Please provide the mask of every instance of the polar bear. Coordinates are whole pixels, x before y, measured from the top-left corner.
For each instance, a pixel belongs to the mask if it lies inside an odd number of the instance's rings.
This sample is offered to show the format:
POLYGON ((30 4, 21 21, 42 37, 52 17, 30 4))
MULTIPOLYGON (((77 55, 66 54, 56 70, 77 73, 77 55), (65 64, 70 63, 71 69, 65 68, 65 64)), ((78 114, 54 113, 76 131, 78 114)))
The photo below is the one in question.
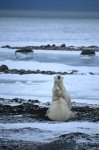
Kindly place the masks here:
POLYGON ((56 91, 57 85, 60 89, 61 93, 61 97, 67 102, 67 105, 70 111, 72 106, 71 99, 71 98, 64 85, 63 81, 63 77, 58 75, 54 77, 54 85, 52 91, 53 97, 52 98, 53 102, 56 98, 55 95, 56 97, 56 91))
POLYGON ((73 118, 73 115, 71 111, 70 109, 69 111, 69 109, 66 102, 63 98, 64 97, 60 97, 62 96, 62 92, 60 90, 58 86, 56 86, 55 91, 56 92, 55 99, 53 100, 51 105, 47 112, 46 117, 47 115, 49 119, 57 121, 65 121, 71 118, 72 116, 73 118))

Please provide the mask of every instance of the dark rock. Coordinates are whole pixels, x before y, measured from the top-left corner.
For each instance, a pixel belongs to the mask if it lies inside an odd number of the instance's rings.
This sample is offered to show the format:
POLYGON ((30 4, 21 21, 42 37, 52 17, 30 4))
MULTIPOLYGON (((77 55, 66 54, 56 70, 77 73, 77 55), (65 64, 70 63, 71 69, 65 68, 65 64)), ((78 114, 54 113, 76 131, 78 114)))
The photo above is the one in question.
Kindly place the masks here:
POLYGON ((26 74, 26 73, 24 69, 20 69, 19 72, 20 75, 26 74))
POLYGON ((9 69, 6 65, 1 65, 0 68, 1 73, 2 72, 10 70, 9 69))
POLYGON ((90 72, 89 73, 89 74, 94 75, 94 73, 90 72))
POLYGON ((6 46, 2 46, 1 48, 10 48, 10 46, 8 45, 4 45, 6 46))
POLYGON ((52 47, 56 47, 55 43, 54 45, 53 43, 52 47))
POLYGON ((61 44, 60 47, 65 47, 65 44, 61 44))
POLYGON ((11 100, 11 102, 22 103, 24 100, 23 99, 15 98, 11 100))
POLYGON ((81 55, 95 55, 95 51, 87 49, 85 51, 84 49, 81 53, 81 55))
POLYGON ((50 48, 50 47, 49 43, 48 45, 45 45, 45 48, 50 48))
POLYGON ((15 53, 30 53, 34 51, 30 48, 22 48, 20 49, 15 51, 15 53))
POLYGON ((90 46, 87 47, 89 48, 98 48, 98 46, 92 45, 90 46))
POLYGON ((74 75, 72 74, 77 74, 78 71, 76 70, 72 70, 69 74, 74 75))

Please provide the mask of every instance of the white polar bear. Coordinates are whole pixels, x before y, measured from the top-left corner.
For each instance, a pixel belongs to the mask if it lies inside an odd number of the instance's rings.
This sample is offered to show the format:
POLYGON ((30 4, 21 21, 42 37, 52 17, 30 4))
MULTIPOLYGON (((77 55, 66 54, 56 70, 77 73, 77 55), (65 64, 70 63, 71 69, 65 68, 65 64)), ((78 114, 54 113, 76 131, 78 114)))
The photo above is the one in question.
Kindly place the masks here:
POLYGON ((71 111, 69 109, 65 100, 61 97, 62 95, 62 94, 58 86, 56 86, 55 91, 56 95, 55 96, 55 100, 53 100, 51 105, 47 112, 46 117, 47 115, 49 119, 57 121, 65 121, 71 118, 72 116, 73 118, 73 115, 71 111))
POLYGON ((62 98, 65 100, 70 111, 72 106, 71 99, 71 98, 64 85, 63 81, 63 77, 58 75, 59 76, 55 76, 54 79, 54 85, 52 91, 53 97, 52 98, 53 102, 56 98, 55 95, 56 97, 56 91, 57 85, 60 89, 62 98))

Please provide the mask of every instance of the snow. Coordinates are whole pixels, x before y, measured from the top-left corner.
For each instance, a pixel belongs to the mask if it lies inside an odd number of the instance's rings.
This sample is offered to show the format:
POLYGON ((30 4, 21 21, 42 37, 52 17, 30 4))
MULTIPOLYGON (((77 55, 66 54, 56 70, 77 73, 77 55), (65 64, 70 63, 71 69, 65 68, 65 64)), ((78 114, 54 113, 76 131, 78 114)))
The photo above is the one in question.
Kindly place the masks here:
MULTIPOLYGON (((4 74, 0 74, 0 83, 1 81, 0 88, 0 97, 9 98, 19 97, 27 99, 31 98, 40 100, 42 102, 47 102, 52 100, 52 90, 54 79, 54 75, 48 75, 36 74, 38 75, 32 74, 28 75, 4 74)), ((99 76, 97 75, 91 76, 93 75, 66 75, 68 76, 63 76, 64 78, 64 83, 66 88, 70 94, 73 102, 79 102, 91 104, 99 104, 99 84, 96 82, 99 81, 99 76)))

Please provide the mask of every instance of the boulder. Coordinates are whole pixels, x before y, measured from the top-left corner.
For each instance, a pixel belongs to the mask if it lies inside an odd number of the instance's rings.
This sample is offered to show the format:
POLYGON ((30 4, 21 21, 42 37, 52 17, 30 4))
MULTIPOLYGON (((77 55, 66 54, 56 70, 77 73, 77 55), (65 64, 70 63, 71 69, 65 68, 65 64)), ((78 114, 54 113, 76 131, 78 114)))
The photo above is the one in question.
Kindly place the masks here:
POLYGON ((23 59, 32 59, 33 57, 33 50, 30 48, 24 47, 26 48, 22 48, 15 51, 15 54, 16 58, 23 59))
POLYGON ((8 45, 4 45, 6 46, 2 46, 1 48, 10 48, 10 46, 8 45))
POLYGON ((81 55, 95 55, 95 51, 93 50, 85 49, 87 50, 83 50, 81 53, 81 55))
POLYGON ((65 47, 65 44, 61 44, 60 47, 65 47))
POLYGON ((0 67, 0 71, 3 72, 9 70, 7 66, 5 65, 1 65, 0 67))
POLYGON ((54 45, 53 43, 52 47, 56 47, 55 43, 54 45))
POLYGON ((48 45, 45 45, 45 48, 50 48, 50 47, 49 43, 48 45))
POLYGON ((17 50, 16 49, 15 53, 30 53, 34 51, 30 48, 22 48, 17 50))

